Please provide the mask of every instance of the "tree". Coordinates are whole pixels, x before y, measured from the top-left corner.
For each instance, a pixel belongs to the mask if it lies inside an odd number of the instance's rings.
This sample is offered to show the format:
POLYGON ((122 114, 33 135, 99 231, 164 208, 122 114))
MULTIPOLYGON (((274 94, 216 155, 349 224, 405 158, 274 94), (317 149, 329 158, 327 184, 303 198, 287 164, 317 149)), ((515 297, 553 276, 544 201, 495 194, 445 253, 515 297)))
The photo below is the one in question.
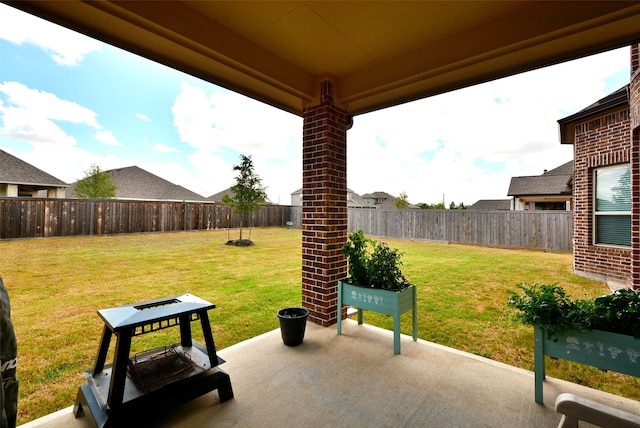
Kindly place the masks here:
POLYGON ((406 192, 401 192, 399 196, 396 198, 395 205, 397 209, 404 209, 408 208, 410 204, 408 200, 408 196, 406 192))
POLYGON ((445 209, 445 206, 443 202, 440 202, 436 204, 419 203, 416 205, 422 209, 426 209, 441 210, 445 209))
POLYGON ((253 225, 253 215, 255 211, 261 209, 266 199, 265 187, 262 186, 260 177, 254 172, 254 168, 251 156, 247 156, 241 154, 241 164, 233 166, 233 170, 240 172, 236 178, 236 184, 231 187, 232 195, 225 194, 221 202, 230 205, 234 212, 240 215, 240 238, 235 241, 228 240, 227 244, 240 246, 253 245, 253 243, 250 239, 251 235, 251 228, 253 225), (242 234, 242 230, 245 224, 250 224, 249 239, 243 241, 242 234))
POLYGON ((77 181, 74 192, 75 196, 81 199, 108 199, 115 198, 118 188, 118 184, 109 173, 101 170, 99 166, 92 164, 89 170, 85 170, 83 178, 77 181))
POLYGON ((456 203, 452 201, 450 204, 449 209, 454 210, 454 209, 458 209, 463 210, 467 208, 462 202, 458 205, 454 204, 456 203))

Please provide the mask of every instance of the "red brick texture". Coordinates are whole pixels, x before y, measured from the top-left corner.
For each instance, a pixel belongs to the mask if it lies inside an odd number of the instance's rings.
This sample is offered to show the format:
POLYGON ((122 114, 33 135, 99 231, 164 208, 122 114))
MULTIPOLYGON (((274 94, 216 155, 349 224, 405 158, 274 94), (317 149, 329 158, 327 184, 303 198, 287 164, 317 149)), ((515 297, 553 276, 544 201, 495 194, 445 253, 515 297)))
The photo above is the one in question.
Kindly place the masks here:
POLYGON ((632 70, 629 107, 607 112, 599 117, 589 117, 584 121, 575 124, 574 158, 574 272, 580 275, 605 280, 618 280, 635 287, 640 286, 640 158, 638 139, 638 122, 637 113, 640 100, 640 82, 638 78, 638 45, 631 47, 631 66, 632 70), (632 249, 593 245, 593 172, 595 168, 627 162, 631 163, 632 207, 632 249))
POLYGON ((640 45, 636 44, 631 46, 631 78, 629 95, 631 144, 631 169, 632 215, 631 228, 632 232, 631 243, 632 243, 630 280, 631 286, 636 289, 640 289, 640 141, 640 125, 639 121, 640 95, 640 45))
POLYGON ((594 168, 628 162, 630 161, 630 147, 631 139, 629 129, 629 112, 627 108, 595 118, 591 117, 585 122, 577 123, 575 127, 574 161, 574 271, 578 274, 601 279, 628 280, 630 265, 630 250, 626 249, 593 245, 593 212, 592 197, 594 168))
POLYGON ((346 260, 341 250, 347 236, 347 221, 346 132, 350 123, 350 119, 346 112, 333 104, 333 83, 329 81, 322 81, 321 86, 320 104, 304 109, 303 142, 302 251, 302 303, 310 312, 310 320, 318 325, 327 326, 337 323, 337 281, 346 276, 346 260))

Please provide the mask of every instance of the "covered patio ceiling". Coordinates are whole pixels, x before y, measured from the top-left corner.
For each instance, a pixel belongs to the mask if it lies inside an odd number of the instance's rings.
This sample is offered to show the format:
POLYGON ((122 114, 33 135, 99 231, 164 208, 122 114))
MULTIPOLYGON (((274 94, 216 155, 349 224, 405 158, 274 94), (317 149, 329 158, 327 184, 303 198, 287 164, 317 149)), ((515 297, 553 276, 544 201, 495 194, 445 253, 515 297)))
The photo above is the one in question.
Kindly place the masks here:
POLYGON ((316 104, 320 80, 333 79, 335 88, 334 102, 352 116, 630 44, 640 39, 640 3, 628 1, 407 1, 90 1, 6 1, 15 7, 213 83, 301 116, 304 106, 316 104))

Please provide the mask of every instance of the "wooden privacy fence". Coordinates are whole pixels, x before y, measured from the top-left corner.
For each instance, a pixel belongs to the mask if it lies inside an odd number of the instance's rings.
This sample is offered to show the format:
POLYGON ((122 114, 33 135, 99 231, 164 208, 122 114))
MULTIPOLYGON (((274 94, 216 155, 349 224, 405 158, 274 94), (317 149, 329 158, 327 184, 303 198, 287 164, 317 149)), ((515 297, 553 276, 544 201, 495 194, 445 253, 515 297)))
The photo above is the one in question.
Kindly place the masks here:
MULTIPOLYGON (((201 230, 235 228, 240 225, 239 217, 225 204, 198 202, 131 201, 123 200, 94 200, 31 198, 0 198, 0 239, 86 235, 101 235, 148 232, 201 230)), ((254 225, 258 227, 283 226, 290 220, 290 206, 267 205, 255 213, 254 225)))
POLYGON ((389 211, 349 208, 348 213, 348 231, 352 232, 361 229, 367 235, 404 239, 417 239, 503 247, 530 248, 561 252, 572 252, 573 228, 573 213, 569 211, 486 211, 464 210, 397 210, 389 211))
MULTIPOLYGON (((181 202, 28 198, 0 198, 0 239, 86 235, 100 235, 147 232, 178 231, 221 229, 240 226, 239 218, 227 205, 207 202, 181 202)), ((572 252, 572 212, 562 211, 485 211, 463 210, 384 210, 348 208, 348 231, 352 232, 362 229, 367 235, 403 239, 417 239, 492 246, 531 248, 563 252, 572 252)), ((267 205, 255 213, 255 227, 285 226, 291 221, 294 227, 301 227, 302 207, 296 206, 267 205)))

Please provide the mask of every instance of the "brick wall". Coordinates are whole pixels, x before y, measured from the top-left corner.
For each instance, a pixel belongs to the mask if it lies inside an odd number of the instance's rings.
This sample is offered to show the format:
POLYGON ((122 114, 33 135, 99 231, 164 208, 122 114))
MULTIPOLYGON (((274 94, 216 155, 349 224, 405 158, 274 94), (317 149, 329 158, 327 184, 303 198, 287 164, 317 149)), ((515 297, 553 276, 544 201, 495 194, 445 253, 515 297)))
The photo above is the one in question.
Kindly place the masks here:
POLYGON ((584 120, 575 124, 574 163, 574 272, 580 275, 605 280, 615 280, 624 282, 628 285, 640 285, 637 279, 640 273, 637 267, 640 260, 638 233, 640 229, 638 221, 640 217, 639 191, 640 179, 639 175, 640 167, 637 138, 632 138, 632 122, 637 123, 637 115, 638 95, 633 96, 634 90, 637 95, 640 83, 633 77, 638 72, 638 45, 631 47, 631 62, 632 76, 630 104, 626 107, 584 120), (633 198, 632 219, 632 249, 601 246, 593 245, 593 168, 631 162, 633 198))
POLYGON ((341 250, 347 236, 346 167, 346 133, 349 123, 349 118, 346 112, 333 104, 333 83, 329 81, 322 81, 321 86, 320 104, 304 109, 303 142, 302 258, 302 302, 304 307, 310 310, 310 320, 325 327, 337 323, 337 281, 346 276, 346 260, 341 250))
POLYGON ((629 280, 631 254, 629 249, 599 246, 592 245, 593 223, 593 209, 591 193, 593 189, 593 168, 622 163, 630 162, 630 130, 629 109, 625 108, 597 117, 592 117, 575 125, 574 159, 574 269, 577 274, 602 279, 629 280))
POLYGON ((631 67, 630 98, 629 102, 630 110, 631 155, 631 172, 632 176, 631 180, 632 190, 632 220, 631 225, 632 231, 631 270, 630 274, 631 280, 631 285, 636 289, 640 288, 640 156, 639 129, 640 125, 639 118, 640 94, 640 47, 638 43, 631 46, 631 67))

